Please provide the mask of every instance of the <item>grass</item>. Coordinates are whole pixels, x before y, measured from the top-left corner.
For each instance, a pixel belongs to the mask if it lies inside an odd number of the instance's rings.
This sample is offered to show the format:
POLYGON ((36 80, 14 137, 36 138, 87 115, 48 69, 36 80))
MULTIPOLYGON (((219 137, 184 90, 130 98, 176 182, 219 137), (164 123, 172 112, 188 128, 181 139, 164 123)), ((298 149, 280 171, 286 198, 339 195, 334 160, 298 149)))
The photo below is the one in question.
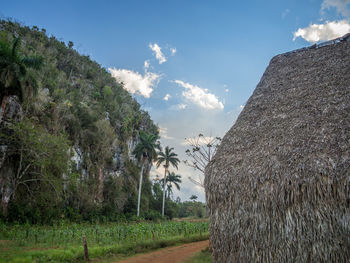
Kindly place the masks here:
POLYGON ((212 263, 212 259, 211 255, 209 251, 209 248, 205 248, 207 249, 203 250, 187 261, 185 262, 188 263, 212 263))
MULTIPOLYGON (((208 234, 206 235, 196 235, 185 237, 174 237, 160 240, 152 241, 151 240, 138 242, 134 243, 113 245, 109 246, 97 246, 89 248, 89 257, 95 261, 100 259, 118 256, 123 257, 146 252, 160 248, 186 243, 194 242, 208 239, 208 234)), ((35 262, 39 263, 44 262, 58 263, 65 262, 84 262, 83 248, 81 247, 74 247, 62 249, 27 250, 27 251, 18 249, 7 251, 1 251, 6 253, 0 257, 0 262, 17 263, 27 263, 35 262)))
POLYGON ((105 224, 101 225, 77 224, 69 224, 51 227, 39 226, 25 226, 21 225, 11 226, 0 226, 0 262, 18 263, 37 262, 35 263, 48 262, 82 262, 84 258, 82 243, 82 235, 86 236, 89 249, 89 255, 90 259, 107 259, 113 257, 123 257, 132 255, 138 253, 142 253, 164 247, 208 239, 208 224, 204 222, 173 222, 151 223, 141 222, 143 223, 125 224, 105 224))

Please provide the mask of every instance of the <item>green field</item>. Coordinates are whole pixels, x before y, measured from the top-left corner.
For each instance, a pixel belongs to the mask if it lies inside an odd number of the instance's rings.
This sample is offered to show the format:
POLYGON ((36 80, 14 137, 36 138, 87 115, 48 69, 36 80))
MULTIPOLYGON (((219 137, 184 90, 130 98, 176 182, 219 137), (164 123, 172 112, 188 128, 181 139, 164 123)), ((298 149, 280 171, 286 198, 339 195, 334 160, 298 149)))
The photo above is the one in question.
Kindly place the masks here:
POLYGON ((91 224, 67 224, 63 223, 59 225, 47 226, 11 225, 6 225, 2 224, 0 227, 0 262, 75 262, 83 260, 82 236, 86 236, 89 249, 90 258, 102 257, 106 257, 118 254, 123 255, 127 255, 180 243, 191 242, 206 239, 208 235, 208 222, 184 222, 163 221, 165 222, 155 223, 143 222, 139 223, 91 224))

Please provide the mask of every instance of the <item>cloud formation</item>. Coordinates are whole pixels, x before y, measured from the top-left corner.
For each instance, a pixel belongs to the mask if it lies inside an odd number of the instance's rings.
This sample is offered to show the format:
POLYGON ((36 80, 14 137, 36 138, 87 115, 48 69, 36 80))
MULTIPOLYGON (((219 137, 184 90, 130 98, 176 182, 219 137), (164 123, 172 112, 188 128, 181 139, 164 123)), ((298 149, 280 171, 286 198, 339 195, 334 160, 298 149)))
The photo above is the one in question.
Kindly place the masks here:
POLYGON ((174 82, 184 88, 186 89, 182 93, 182 95, 189 101, 201 107, 202 108, 210 110, 218 109, 222 110, 224 107, 223 103, 219 101, 219 99, 214 94, 210 93, 207 89, 203 89, 195 85, 189 84, 191 83, 186 83, 180 80, 175 80, 174 82))
POLYGON ((176 51, 177 52, 176 48, 171 48, 170 51, 171 51, 171 55, 175 55, 176 51))
POLYGON ((159 64, 161 64, 167 61, 166 57, 164 55, 161 50, 160 46, 156 43, 152 44, 150 42, 149 47, 152 51, 153 51, 155 55, 157 60, 158 60, 159 64))
POLYGON ((177 111, 186 109, 187 107, 187 105, 183 103, 178 103, 180 104, 171 105, 169 108, 169 110, 173 111, 177 111))
POLYGON ((350 15, 350 10, 349 8, 350 0, 323 0, 321 7, 321 12, 324 13, 326 9, 336 8, 337 12, 341 14, 341 15, 345 17, 349 17, 350 15))
POLYGON ((187 107, 187 105, 185 104, 178 104, 177 106, 180 110, 188 108, 187 107))
POLYGON ((144 68, 147 72, 148 68, 149 70, 150 64, 149 60, 145 60, 147 61, 144 61, 144 68))
POLYGON ((307 27, 303 28, 299 28, 293 35, 294 35, 293 40, 294 40, 299 37, 300 37, 311 43, 315 43, 319 41, 327 41, 336 38, 340 37, 350 32, 350 23, 346 20, 343 20, 339 21, 330 21, 332 22, 327 21, 323 24, 312 24, 307 27))
POLYGON ((282 12, 281 16, 283 19, 290 13, 290 9, 286 8, 288 9, 286 9, 282 12))
POLYGON ((163 100, 168 101, 171 96, 170 94, 166 94, 163 99, 163 100))
MULTIPOLYGON (((188 160, 188 156, 186 154, 186 149, 189 149, 188 145, 184 143, 184 139, 198 136, 199 132, 206 136, 223 137, 227 131, 231 128, 240 112, 237 105, 236 108, 229 112, 215 110, 209 111, 205 111, 198 107, 189 108, 179 112, 178 110, 168 111, 166 115, 161 111, 153 109, 150 113, 154 121, 160 124, 163 129, 164 134, 166 130, 166 139, 161 133, 161 138, 160 140, 162 145, 169 145, 174 148, 175 152, 179 155, 178 157, 181 161, 188 160)), ((182 175, 181 191, 179 193, 176 189, 175 196, 180 196, 182 200, 188 200, 192 194, 198 195, 198 196, 201 201, 205 201, 205 197, 203 188, 197 187, 187 178, 189 177, 198 180, 202 174, 181 162, 176 173, 182 175)), ((160 170, 160 174, 164 174, 164 170, 160 170)), ((155 171, 154 174, 158 174, 155 171)))
POLYGON ((162 139, 163 138, 168 140, 172 140, 175 138, 170 136, 168 134, 168 128, 160 126, 159 127, 159 133, 162 139))
MULTIPOLYGON (((146 98, 150 98, 152 91, 153 93, 153 87, 157 85, 160 79, 160 75, 146 71, 143 77, 140 73, 125 69, 108 68, 111 74, 116 80, 124 83, 124 88, 132 94, 138 94, 146 98)), ((146 62, 145 65, 146 68, 146 62)))

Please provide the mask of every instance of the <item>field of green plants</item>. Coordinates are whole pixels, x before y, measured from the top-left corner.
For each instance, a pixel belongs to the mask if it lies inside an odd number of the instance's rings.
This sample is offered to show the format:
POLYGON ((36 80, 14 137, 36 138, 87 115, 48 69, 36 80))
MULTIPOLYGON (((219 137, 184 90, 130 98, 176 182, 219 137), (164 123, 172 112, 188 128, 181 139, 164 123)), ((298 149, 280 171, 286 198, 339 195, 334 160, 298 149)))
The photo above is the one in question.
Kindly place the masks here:
POLYGON ((46 226, 14 225, 0 225, 0 262, 76 262, 83 259, 82 238, 85 235, 91 254, 91 258, 97 256, 102 257, 106 254, 112 254, 119 253, 124 254, 125 250, 131 253, 141 252, 145 247, 149 249, 166 246, 173 243, 181 243, 194 241, 207 238, 208 232, 208 222, 183 222, 166 221, 155 223, 144 222, 136 223, 83 224, 61 223, 60 225, 46 226), (138 246, 140 251, 132 251, 138 246))

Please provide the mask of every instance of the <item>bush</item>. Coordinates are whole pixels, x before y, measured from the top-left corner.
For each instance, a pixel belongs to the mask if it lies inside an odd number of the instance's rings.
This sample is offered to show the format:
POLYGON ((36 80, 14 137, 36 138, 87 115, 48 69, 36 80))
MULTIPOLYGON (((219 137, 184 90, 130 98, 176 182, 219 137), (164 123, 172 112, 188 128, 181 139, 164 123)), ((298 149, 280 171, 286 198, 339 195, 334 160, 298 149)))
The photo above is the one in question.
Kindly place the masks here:
POLYGON ((143 215, 143 217, 147 220, 158 221, 163 219, 161 213, 157 212, 159 211, 152 210, 150 210, 146 212, 143 215))

